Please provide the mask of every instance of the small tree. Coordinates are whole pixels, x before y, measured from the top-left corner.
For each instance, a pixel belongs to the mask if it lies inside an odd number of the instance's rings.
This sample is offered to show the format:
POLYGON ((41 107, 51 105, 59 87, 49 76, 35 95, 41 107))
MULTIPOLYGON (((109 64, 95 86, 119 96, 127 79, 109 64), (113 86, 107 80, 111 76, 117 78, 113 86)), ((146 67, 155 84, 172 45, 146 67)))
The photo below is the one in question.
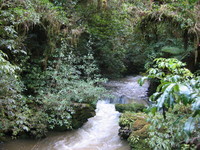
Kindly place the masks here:
POLYGON ((157 101, 155 102, 157 103, 152 106, 152 111, 154 114, 157 110, 158 111, 162 110, 164 118, 166 118, 166 111, 170 108, 174 109, 174 105, 179 104, 187 105, 191 106, 192 113, 188 120, 185 124, 184 130, 188 133, 189 133, 195 129, 195 121, 199 122, 199 118, 198 117, 196 117, 200 115, 200 78, 199 76, 196 77, 187 69, 183 67, 187 64, 181 62, 176 59, 172 58, 167 59, 163 58, 158 58, 154 60, 155 65, 147 71, 148 75, 142 78, 138 81, 140 85, 142 85, 146 79, 155 78, 160 80, 160 84, 157 88, 156 92, 150 97, 150 101, 157 101))

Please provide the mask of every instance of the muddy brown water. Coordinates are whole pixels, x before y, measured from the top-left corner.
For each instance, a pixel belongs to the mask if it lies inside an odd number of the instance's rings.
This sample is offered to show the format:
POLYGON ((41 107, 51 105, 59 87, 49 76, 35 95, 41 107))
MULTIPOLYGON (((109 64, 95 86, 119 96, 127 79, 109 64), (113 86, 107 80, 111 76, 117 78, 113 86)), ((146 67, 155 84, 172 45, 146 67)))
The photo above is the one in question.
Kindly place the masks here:
POLYGON ((146 104, 145 97, 146 99, 146 92, 148 87, 148 83, 141 87, 137 84, 137 80, 141 77, 139 76, 131 76, 118 80, 110 81, 104 85, 110 90, 112 94, 116 96, 116 99, 102 100, 98 102, 96 111, 96 115, 88 120, 84 125, 84 126, 77 130, 64 132, 50 132, 46 138, 40 140, 22 139, 16 140, 9 142, 0 145, 1 146, 0 150, 130 150, 130 148, 126 142, 121 140, 118 135, 118 131, 119 127, 118 122, 120 113, 116 111, 113 103, 128 103, 137 102, 146 104))

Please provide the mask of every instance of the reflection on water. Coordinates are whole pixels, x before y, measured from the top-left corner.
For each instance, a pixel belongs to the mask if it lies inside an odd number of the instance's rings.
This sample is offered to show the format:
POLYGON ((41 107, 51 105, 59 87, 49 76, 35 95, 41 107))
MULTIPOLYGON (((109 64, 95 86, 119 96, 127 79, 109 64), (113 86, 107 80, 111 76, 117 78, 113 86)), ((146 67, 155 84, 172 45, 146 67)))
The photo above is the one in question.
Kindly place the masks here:
MULTIPOLYGON (((118 127, 119 112, 115 111, 114 104, 109 104, 104 101, 99 101, 97 105, 96 116, 92 117, 88 121, 83 127, 79 129, 74 131, 60 132, 50 132, 46 139, 38 140, 33 140, 23 139, 12 141, 0 146, 0 150, 128 150, 130 149, 127 143, 119 139, 118 133, 119 125, 118 127)), ((112 81, 108 82, 105 86, 111 89, 112 93, 119 98, 109 100, 114 103, 130 103, 133 99, 142 103, 146 102, 141 100, 145 98, 148 86, 147 82, 142 88, 137 84, 137 80, 141 77, 140 76, 134 77, 129 77, 116 81, 112 81)))

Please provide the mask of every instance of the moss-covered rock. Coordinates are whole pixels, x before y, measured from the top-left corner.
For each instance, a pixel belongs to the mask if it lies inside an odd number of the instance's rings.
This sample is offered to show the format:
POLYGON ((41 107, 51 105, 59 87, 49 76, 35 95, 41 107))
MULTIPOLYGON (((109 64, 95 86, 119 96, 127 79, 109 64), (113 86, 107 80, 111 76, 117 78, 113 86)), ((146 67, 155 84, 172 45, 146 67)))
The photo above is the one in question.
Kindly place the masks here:
POLYGON ((75 112, 76 113, 72 114, 72 128, 75 129, 80 128, 86 121, 87 123, 88 118, 95 116, 95 109, 96 109, 94 105, 88 104, 83 104, 77 103, 73 105, 73 107, 75 112))
POLYGON ((131 103, 133 104, 115 104, 115 108, 117 111, 122 112, 122 113, 126 111, 139 112, 141 111, 142 112, 144 108, 145 108, 147 107, 143 104, 135 103, 131 103))
POLYGON ((146 120, 147 116, 145 113, 141 113, 125 112, 125 113, 121 115, 119 123, 120 127, 119 132, 120 137, 124 139, 127 139, 130 145, 133 149, 141 150, 146 149, 148 150, 149 148, 147 142, 148 134, 148 130, 149 124, 146 120))
MULTIPOLYGON (((91 104, 78 103, 74 103, 71 105, 74 111, 74 113, 70 115, 72 116, 71 119, 71 129, 77 129, 83 126, 84 123, 87 122, 88 118, 95 116, 95 112, 96 106, 91 104)), ((69 130, 69 128, 64 126, 57 126, 52 130, 57 131, 64 131, 69 130)))
POLYGON ((147 115, 144 113, 136 113, 130 112, 126 112, 122 114, 119 121, 119 124, 121 128, 128 128, 131 132, 136 131, 142 129, 145 125, 149 125, 150 124, 146 121, 147 115))
POLYGON ((149 125, 146 121, 146 124, 145 121, 139 120, 137 120, 133 125, 133 130, 134 128, 138 130, 133 131, 132 129, 132 132, 129 137, 128 140, 128 141, 130 145, 133 149, 142 150, 146 149, 146 150, 150 149, 147 142, 148 142, 147 137, 148 139, 148 129, 149 125))

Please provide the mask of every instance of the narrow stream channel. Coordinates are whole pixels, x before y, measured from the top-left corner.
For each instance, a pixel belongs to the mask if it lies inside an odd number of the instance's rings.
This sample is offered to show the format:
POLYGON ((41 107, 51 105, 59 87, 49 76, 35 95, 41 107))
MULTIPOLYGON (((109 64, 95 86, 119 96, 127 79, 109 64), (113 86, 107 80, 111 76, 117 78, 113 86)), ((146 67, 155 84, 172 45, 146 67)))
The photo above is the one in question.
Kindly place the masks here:
POLYGON ((96 114, 97 115, 89 119, 87 123, 81 128, 75 131, 62 133, 55 133, 42 140, 38 141, 24 140, 18 140, 10 142, 4 145, 3 150, 129 150, 129 147, 127 143, 121 140, 120 139, 118 135, 118 130, 119 128, 118 121, 120 113, 116 111, 115 110, 114 104, 109 104, 108 102, 104 101, 99 101, 97 105, 96 114))
MULTIPOLYGON (((83 127, 79 129, 74 131, 60 132, 59 133, 55 132, 50 132, 46 139, 38 140, 29 140, 21 139, 9 142, 0 146, 2 146, 1 150, 130 150, 130 148, 126 142, 119 139, 118 132, 119 127, 118 122, 120 113, 115 110, 114 104, 111 104, 110 101, 99 101, 97 105, 96 116, 89 119, 87 123, 83 127)), ((114 95, 121 98, 117 99, 119 100, 123 97, 124 103, 129 103, 133 101, 132 99, 146 103, 141 99, 145 96, 148 86, 148 82, 145 86, 141 87, 137 84, 137 79, 140 77, 138 76, 134 77, 129 77, 115 81, 111 81, 105 86, 109 87, 114 95)), ((115 101, 111 103, 120 103, 115 101)))

